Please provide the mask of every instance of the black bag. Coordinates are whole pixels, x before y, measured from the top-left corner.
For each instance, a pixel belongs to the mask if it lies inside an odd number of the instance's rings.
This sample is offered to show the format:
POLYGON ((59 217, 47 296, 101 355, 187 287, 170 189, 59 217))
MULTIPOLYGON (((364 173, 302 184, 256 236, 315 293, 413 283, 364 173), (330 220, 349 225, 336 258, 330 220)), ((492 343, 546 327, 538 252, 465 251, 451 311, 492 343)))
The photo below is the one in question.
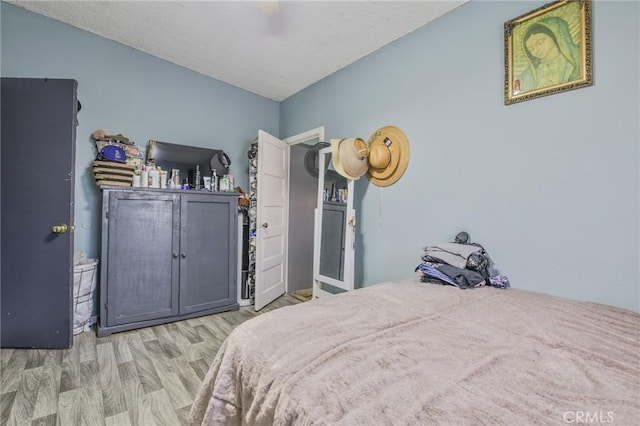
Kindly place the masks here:
POLYGON ((466 268, 471 270, 480 272, 487 271, 489 266, 489 262, 484 249, 478 252, 473 253, 467 258, 466 268))
POLYGON ((455 240, 456 243, 472 245, 480 248, 481 250, 475 253, 473 253, 467 258, 466 269, 479 272, 487 278, 490 276, 489 272, 490 260, 488 255, 481 244, 471 242, 469 234, 465 231, 461 231, 456 235, 455 240))

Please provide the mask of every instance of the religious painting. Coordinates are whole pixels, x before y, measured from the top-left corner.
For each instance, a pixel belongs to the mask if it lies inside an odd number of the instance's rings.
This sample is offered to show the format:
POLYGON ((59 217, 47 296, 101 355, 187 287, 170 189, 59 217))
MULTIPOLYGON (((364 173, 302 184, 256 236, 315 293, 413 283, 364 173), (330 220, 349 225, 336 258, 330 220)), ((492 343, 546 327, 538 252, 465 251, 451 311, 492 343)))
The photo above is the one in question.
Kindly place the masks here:
POLYGON ((504 23, 505 65, 505 105, 588 86, 593 84, 592 67, 591 16, 591 0, 560 0, 545 5, 528 13, 504 23))

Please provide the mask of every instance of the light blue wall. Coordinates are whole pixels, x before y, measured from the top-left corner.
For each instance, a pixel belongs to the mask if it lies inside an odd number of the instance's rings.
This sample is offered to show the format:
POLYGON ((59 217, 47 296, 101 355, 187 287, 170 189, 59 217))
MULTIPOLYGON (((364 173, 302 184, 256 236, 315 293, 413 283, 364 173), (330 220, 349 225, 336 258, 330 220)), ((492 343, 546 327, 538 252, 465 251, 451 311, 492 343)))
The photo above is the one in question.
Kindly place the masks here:
POLYGON ((78 81, 78 97, 82 104, 77 131, 75 235, 75 251, 84 251, 94 258, 99 254, 100 205, 99 194, 90 166, 96 155, 95 145, 90 138, 95 129, 102 128, 112 134, 121 133, 133 140, 138 146, 145 148, 150 139, 182 144, 223 149, 230 155, 232 161, 231 172, 237 176, 237 184, 247 189, 248 176, 246 154, 250 143, 257 135, 258 128, 277 136, 279 129, 279 104, 275 102, 116 43, 8 4, 1 3, 1 76, 6 77, 70 78, 78 81))
POLYGON ((411 141, 411 160, 405 176, 391 187, 380 189, 361 178, 355 188, 363 237, 358 247, 357 282, 368 285, 387 280, 412 277, 425 245, 452 240, 458 231, 467 230, 473 240, 483 244, 502 273, 507 275, 515 287, 640 310, 639 189, 640 98, 640 2, 595 1, 593 7, 594 86, 507 106, 503 102, 504 54, 503 23, 547 3, 472 1, 284 101, 281 106, 281 135, 285 137, 325 124, 328 138, 357 136, 366 139, 378 128, 392 123, 405 131, 411 141))
POLYGON ((285 137, 325 124, 328 138, 358 136, 367 139, 376 128, 389 124, 400 126, 411 140, 411 161, 404 177, 391 187, 380 189, 362 178, 355 186, 363 237, 358 246, 357 281, 366 285, 390 279, 413 277, 424 245, 449 240, 463 228, 487 248, 501 272, 509 276, 514 286, 640 310, 639 187, 640 101, 639 2, 594 2, 594 86, 509 106, 503 105, 503 23, 546 3, 473 1, 293 96, 280 105, 276 103, 110 41, 4 3, 1 7, 1 76, 73 78, 79 81, 78 95, 83 105, 77 139, 76 248, 97 257, 99 238, 99 194, 89 167, 96 153, 89 136, 97 128, 126 135, 143 147, 149 139, 224 149, 231 155, 240 185, 246 187, 246 150, 259 129, 285 137))

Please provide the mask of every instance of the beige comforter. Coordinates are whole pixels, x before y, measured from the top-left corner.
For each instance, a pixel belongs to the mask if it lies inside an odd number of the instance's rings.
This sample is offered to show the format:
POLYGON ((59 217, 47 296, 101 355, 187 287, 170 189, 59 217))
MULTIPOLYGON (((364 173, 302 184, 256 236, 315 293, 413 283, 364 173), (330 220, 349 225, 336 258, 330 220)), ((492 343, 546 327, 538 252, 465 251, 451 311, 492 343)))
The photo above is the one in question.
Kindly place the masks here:
POLYGON ((514 289, 479 288, 466 290, 409 280, 375 285, 350 293, 282 308, 245 322, 232 332, 219 351, 191 409, 191 425, 258 425, 311 424, 326 425, 504 424, 509 425, 597 423, 640 425, 640 314, 607 306, 580 302, 514 289))

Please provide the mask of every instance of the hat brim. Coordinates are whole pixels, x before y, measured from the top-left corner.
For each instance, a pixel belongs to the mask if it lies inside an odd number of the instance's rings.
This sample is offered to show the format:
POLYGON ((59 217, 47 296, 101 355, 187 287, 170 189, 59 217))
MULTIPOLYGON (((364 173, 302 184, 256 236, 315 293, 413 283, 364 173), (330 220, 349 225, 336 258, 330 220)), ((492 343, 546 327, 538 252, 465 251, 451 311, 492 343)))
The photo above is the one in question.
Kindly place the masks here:
POLYGON ((356 154, 355 144, 361 144, 364 150, 367 151, 367 144, 361 138, 348 138, 344 139, 331 139, 332 153, 332 161, 335 169, 339 174, 348 179, 357 180, 367 172, 369 166, 366 154, 356 154))
POLYGON ((394 126, 385 126, 375 131, 368 141, 370 153, 377 145, 386 146, 385 140, 389 139, 391 143, 388 148, 391 155, 389 163, 385 168, 376 168, 371 164, 368 170, 367 175, 368 179, 374 184, 381 187, 389 186, 398 181, 403 175, 407 169, 410 157, 410 148, 408 139, 402 130, 394 126))

